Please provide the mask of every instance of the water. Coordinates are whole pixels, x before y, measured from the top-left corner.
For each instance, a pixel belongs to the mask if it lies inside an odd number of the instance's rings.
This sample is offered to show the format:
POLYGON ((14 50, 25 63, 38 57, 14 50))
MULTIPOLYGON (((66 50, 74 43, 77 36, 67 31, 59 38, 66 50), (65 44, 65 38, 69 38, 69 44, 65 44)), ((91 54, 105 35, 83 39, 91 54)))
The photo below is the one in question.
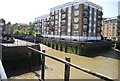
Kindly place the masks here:
MULTIPOLYGON (((93 71, 104 75, 114 79, 118 79, 118 76, 119 76, 118 73, 118 60, 120 63, 120 53, 113 51, 115 50, 110 50, 106 52, 102 53, 90 54, 86 56, 81 56, 73 54, 66 53, 52 49, 47 47, 43 45, 41 45, 43 50, 44 49, 45 49, 47 54, 49 54, 56 57, 63 59, 65 59, 65 57, 70 57, 71 59, 71 63, 75 64, 81 67, 92 70, 93 71)), ((64 77, 64 64, 63 64, 52 59, 46 57, 46 66, 48 67, 45 71, 45 79, 63 79, 64 77)), ((84 72, 78 70, 71 67, 70 78, 71 79, 97 79, 97 78, 84 72)), ((27 73, 22 75, 11 77, 12 78, 27 79, 25 78, 33 79, 40 78, 35 76, 35 74, 38 74, 40 76, 40 70, 37 71, 31 72, 32 73, 27 73)))

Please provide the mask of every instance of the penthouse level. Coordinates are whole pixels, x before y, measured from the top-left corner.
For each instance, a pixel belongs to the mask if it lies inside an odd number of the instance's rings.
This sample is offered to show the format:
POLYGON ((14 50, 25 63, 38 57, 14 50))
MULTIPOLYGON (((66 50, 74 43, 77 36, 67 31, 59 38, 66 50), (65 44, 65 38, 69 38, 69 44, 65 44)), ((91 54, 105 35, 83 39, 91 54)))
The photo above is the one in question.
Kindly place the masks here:
POLYGON ((102 14, 102 7, 95 4, 91 2, 84 0, 74 0, 76 1, 66 3, 62 5, 60 5, 50 9, 50 14, 48 14, 46 18, 46 16, 43 16, 35 18, 35 21, 36 25, 35 25, 39 30, 40 28, 39 32, 40 30, 42 34, 42 36, 47 37, 51 37, 60 39, 73 40, 81 41, 94 40, 101 40, 101 28, 102 24, 101 24, 103 12, 102 14))

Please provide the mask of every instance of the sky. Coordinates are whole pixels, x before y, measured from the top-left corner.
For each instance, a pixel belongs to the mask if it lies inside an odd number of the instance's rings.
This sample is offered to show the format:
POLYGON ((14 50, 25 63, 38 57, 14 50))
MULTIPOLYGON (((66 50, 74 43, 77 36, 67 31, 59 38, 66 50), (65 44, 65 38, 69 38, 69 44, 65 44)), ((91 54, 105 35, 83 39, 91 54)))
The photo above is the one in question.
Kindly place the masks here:
MULTIPOLYGON (((0 19, 2 18, 6 20, 6 23, 10 21, 12 24, 17 23, 25 23, 34 22, 35 17, 41 16, 42 15, 49 14, 50 12, 50 8, 60 5, 61 5, 68 2, 75 1, 73 0, 0 0, 0 19)), ((103 17, 110 17, 117 16, 118 14, 118 1, 120 1, 120 0, 88 0, 94 3, 103 7, 103 17)))

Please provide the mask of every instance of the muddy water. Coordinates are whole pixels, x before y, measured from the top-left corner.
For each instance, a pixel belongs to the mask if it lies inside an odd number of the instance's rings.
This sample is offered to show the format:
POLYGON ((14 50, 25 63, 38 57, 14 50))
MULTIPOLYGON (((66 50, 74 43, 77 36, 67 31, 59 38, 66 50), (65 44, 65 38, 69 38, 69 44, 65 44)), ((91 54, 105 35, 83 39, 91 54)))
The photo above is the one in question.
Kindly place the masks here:
MULTIPOLYGON (((95 72, 99 73, 114 79, 118 79, 118 75, 119 76, 118 74, 118 60, 120 63, 120 59, 118 58, 120 54, 120 53, 113 51, 115 50, 110 50, 106 52, 102 53, 98 53, 85 56, 81 56, 73 54, 66 53, 52 49, 47 47, 43 45, 41 45, 43 50, 44 49, 45 49, 47 53, 53 56, 60 58, 65 59, 65 57, 70 57, 71 59, 71 63, 75 64, 81 67, 92 70, 95 72)), ((63 79, 64 77, 64 64, 61 63, 46 57, 46 65, 47 67, 45 71, 46 71, 45 74, 45 78, 48 79, 63 79)), ((83 72, 75 69, 71 67, 70 78, 73 79, 97 79, 97 78, 93 76, 83 72)), ((36 77, 35 74, 40 74, 40 71, 34 71, 36 72, 27 73, 22 75, 10 77, 13 78, 18 79, 16 78, 23 79, 27 79, 25 78, 34 79, 38 78, 40 77, 36 77)))

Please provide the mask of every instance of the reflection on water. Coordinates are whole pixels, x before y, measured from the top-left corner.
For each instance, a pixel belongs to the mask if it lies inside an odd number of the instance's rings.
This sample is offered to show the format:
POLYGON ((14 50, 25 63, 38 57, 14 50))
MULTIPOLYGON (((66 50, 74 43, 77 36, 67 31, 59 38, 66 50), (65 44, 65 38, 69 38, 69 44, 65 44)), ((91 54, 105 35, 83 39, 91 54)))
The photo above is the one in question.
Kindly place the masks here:
MULTIPOLYGON (((46 50, 47 54, 51 54, 49 55, 55 56, 62 59, 65 59, 65 57, 70 57, 71 59, 71 63, 72 63, 84 68, 89 69, 102 74, 112 78, 114 79, 118 79, 118 61, 120 61, 120 53, 116 52, 113 50, 108 51, 103 53, 90 54, 86 56, 81 56, 73 54, 66 53, 52 49, 48 49, 50 50, 46 50)), ((47 70, 46 68, 45 77, 47 79, 63 79, 64 77, 64 64, 63 64, 52 59, 46 57, 46 65, 48 68, 47 70)), ((70 77, 72 79, 97 79, 97 78, 93 76, 83 72, 75 69, 73 68, 71 68, 70 77)), ((31 78, 35 79, 33 75, 37 75, 32 73, 34 72, 26 74, 24 74, 19 76, 11 77, 14 78, 19 78, 23 79, 28 78, 32 79, 31 78)), ((35 71, 35 73, 40 74, 40 71, 35 71)))

